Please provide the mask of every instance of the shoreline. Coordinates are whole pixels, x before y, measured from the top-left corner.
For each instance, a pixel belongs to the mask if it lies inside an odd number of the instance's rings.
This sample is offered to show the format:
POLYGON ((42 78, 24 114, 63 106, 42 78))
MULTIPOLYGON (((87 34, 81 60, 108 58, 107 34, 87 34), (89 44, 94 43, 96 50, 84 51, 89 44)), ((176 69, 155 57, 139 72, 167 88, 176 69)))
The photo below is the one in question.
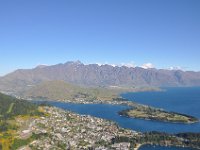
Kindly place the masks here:
POLYGON ((147 111, 143 111, 139 110, 138 112, 137 108, 132 108, 134 109, 129 109, 123 110, 118 113, 121 117, 122 116, 130 118, 135 118, 145 120, 150 120, 152 121, 163 122, 177 124, 194 124, 199 122, 199 119, 193 116, 190 116, 186 114, 183 114, 175 112, 171 112, 160 110, 159 110, 156 108, 154 108, 155 112, 156 110, 158 111, 157 114, 150 114, 145 112, 147 111), (185 117, 185 119, 173 120, 174 117, 166 119, 166 117, 159 118, 161 117, 155 115, 163 113, 163 115, 167 116, 168 115, 175 115, 173 116, 178 115, 180 117, 185 117), (139 112, 139 113, 143 113, 142 115, 144 116, 138 116, 135 114, 139 112), (133 114, 129 114, 130 111, 133 114))
POLYGON ((134 149, 134 150, 138 150, 145 144, 137 144, 135 148, 134 149))
POLYGON ((49 101, 50 102, 59 102, 63 103, 82 104, 103 104, 118 105, 127 106, 128 108, 118 112, 119 115, 131 118, 136 118, 140 119, 156 121, 163 122, 167 122, 177 124, 175 123, 187 124, 191 124, 198 123, 199 121, 199 119, 193 116, 176 112, 172 112, 158 108, 152 107, 148 105, 145 105, 134 102, 127 99, 121 98, 120 97, 112 100, 107 101, 101 100, 83 100, 79 101, 63 100, 37 100, 38 102, 41 101, 41 102, 43 101, 44 103, 49 101), (174 121, 173 117, 168 119, 160 118, 158 115, 156 115, 159 114, 162 113, 165 115, 172 115, 181 117, 185 117, 185 119, 175 120, 174 121), (134 109, 138 109, 140 112, 145 113, 145 116, 141 117, 137 116, 132 116, 127 113, 130 111, 136 110, 134 109), (148 112, 147 114, 147 109, 151 110, 152 112, 157 110, 157 114, 150 114, 148 112), (151 116, 153 115, 153 117, 151 116))

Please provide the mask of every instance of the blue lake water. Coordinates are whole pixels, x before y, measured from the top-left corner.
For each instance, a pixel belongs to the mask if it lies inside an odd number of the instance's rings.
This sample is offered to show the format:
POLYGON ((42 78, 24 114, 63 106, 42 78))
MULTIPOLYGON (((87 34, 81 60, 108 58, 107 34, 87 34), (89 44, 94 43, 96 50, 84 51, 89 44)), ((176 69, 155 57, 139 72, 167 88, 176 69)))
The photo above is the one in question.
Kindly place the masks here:
MULTIPOLYGON (((123 117, 118 115, 118 112, 128 107, 124 106, 117 105, 99 104, 76 104, 56 102, 48 102, 57 107, 62 108, 66 110, 70 110, 77 113, 82 114, 90 115, 114 121, 120 126, 126 128, 134 130, 143 132, 150 131, 158 131, 171 133, 188 132, 200 132, 200 123, 189 124, 185 124, 171 123, 139 119, 123 117)), ((130 93, 122 94, 122 97, 126 98, 126 99, 140 103, 149 105, 165 109, 169 111, 173 111, 188 114, 200 118, 200 87, 196 87, 192 88, 164 88, 167 90, 163 92, 146 92, 130 93)), ((182 150, 182 148, 166 147, 165 148, 148 146, 144 146, 139 150, 155 150, 159 149, 170 150, 182 150)), ((184 150, 190 150, 185 148, 184 148, 184 150)))
MULTIPOLYGON (((155 107, 164 108, 165 110, 183 113, 194 116, 200 119, 200 87, 195 87, 191 88, 164 88, 167 90, 163 92, 144 92, 132 93, 122 94, 123 97, 136 102, 143 104, 150 105, 155 107)), ((144 121, 149 124, 147 125, 141 125, 141 131, 147 130, 152 130, 168 132, 172 133, 183 132, 200 132, 200 123, 188 124, 167 123, 160 122, 154 121, 144 121)))
POLYGON ((123 97, 127 99, 132 100, 136 102, 144 104, 162 108, 166 109, 170 111, 174 111, 184 113, 195 116, 199 118, 200 118, 200 87, 192 87, 188 88, 167 88, 163 89, 166 91, 162 92, 144 92, 130 93, 122 94, 123 97))
MULTIPOLYGON (((187 132, 200 132, 200 123, 188 124, 183 124, 163 122, 147 120, 131 118, 124 117, 118 115, 118 112, 128 107, 124 106, 117 105, 101 104, 76 104, 56 102, 48 102, 55 106, 81 114, 85 114, 94 116, 106 119, 115 121, 122 127, 131 129, 142 132, 149 131, 161 131, 170 133, 187 132)), ((200 118, 200 88, 167 88, 165 92, 144 92, 132 93, 122 94, 123 97, 140 103, 149 105, 166 109, 166 110, 178 112, 188 114, 200 118)))
POLYGON ((195 150, 190 148, 186 148, 172 147, 167 147, 157 146, 146 145, 142 146, 139 150, 195 150))

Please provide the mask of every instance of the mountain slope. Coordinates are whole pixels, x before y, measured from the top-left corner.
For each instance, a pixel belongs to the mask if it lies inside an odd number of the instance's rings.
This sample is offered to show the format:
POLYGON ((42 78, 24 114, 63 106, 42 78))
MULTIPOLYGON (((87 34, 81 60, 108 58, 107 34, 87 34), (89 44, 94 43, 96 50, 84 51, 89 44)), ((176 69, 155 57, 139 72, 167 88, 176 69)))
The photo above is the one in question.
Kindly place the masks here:
POLYGON ((185 72, 180 70, 169 70, 147 69, 140 68, 138 67, 134 68, 130 68, 123 66, 122 67, 107 65, 98 66, 97 64, 93 64, 85 65, 80 62, 68 62, 64 64, 59 64, 51 66, 47 66, 37 67, 33 69, 21 69, 0 78, 0 90, 4 91, 15 92, 22 92, 30 88, 43 82, 48 81, 61 80, 69 83, 91 87, 107 87, 111 86, 140 87, 154 86, 158 87, 169 86, 200 86, 200 72, 193 72, 189 71, 185 72))
POLYGON ((38 99, 43 98, 41 99, 60 100, 67 100, 72 99, 75 101, 79 101, 80 99, 95 100, 100 100, 98 99, 105 100, 112 100, 112 98, 117 98, 119 93, 118 90, 105 89, 101 88, 87 88, 74 85, 67 83, 63 81, 46 81, 36 86, 31 88, 30 90, 23 92, 23 94, 21 96, 29 98, 34 98, 38 99))

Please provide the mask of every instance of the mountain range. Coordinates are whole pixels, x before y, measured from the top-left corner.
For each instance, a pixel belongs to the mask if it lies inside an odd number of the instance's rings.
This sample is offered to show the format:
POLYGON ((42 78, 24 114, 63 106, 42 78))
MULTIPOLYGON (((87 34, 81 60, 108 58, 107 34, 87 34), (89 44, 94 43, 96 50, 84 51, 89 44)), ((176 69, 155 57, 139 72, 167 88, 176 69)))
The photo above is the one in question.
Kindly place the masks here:
POLYGON ((134 67, 118 66, 105 65, 101 65, 93 64, 85 65, 79 61, 71 61, 63 64, 58 64, 50 66, 40 65, 35 68, 31 69, 19 69, 0 78, 0 90, 5 92, 9 92, 18 93, 26 91, 44 82, 53 81, 61 81, 72 84, 87 87, 108 87, 110 88, 127 87, 135 88, 140 87, 169 87, 196 86, 200 86, 200 72, 186 71, 179 70, 175 70, 155 69, 156 68, 146 69, 138 67, 132 68, 134 67))

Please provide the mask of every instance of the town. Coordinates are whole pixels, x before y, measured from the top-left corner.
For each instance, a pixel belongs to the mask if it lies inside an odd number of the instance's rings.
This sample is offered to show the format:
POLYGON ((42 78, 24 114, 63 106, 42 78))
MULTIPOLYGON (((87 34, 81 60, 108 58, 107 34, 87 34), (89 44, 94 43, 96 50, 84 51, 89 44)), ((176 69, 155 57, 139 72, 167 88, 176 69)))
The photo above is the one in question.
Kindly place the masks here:
POLYGON ((100 150, 105 149, 103 150, 112 149, 119 149, 128 150, 131 146, 129 142, 113 143, 112 144, 112 140, 116 137, 121 137, 119 136, 131 138, 138 136, 142 136, 142 134, 138 132, 124 129, 119 127, 113 122, 85 115, 80 115, 67 111, 62 110, 54 107, 43 107, 39 108, 47 115, 44 117, 40 117, 35 119, 31 119, 26 120, 22 119, 18 119, 17 122, 21 125, 23 130, 19 130, 20 138, 24 138, 28 139, 32 134, 41 135, 46 135, 42 136, 37 140, 32 141, 32 142, 24 147, 19 148, 22 150, 30 148, 33 149, 91 149, 100 150), (26 128, 24 128, 23 124, 26 124, 26 128))

